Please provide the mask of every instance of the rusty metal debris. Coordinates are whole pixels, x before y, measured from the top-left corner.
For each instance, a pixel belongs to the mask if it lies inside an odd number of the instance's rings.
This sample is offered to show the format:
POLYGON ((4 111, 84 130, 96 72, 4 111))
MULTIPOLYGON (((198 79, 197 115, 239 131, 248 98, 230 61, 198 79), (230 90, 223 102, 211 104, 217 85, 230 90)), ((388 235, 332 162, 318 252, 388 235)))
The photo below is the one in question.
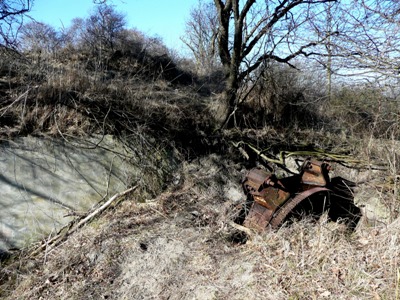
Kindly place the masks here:
POLYGON ((300 169, 299 174, 281 179, 261 168, 255 168, 249 171, 242 183, 244 191, 248 198, 251 207, 245 215, 243 225, 247 227, 262 231, 268 227, 275 228, 279 227, 287 218, 296 213, 296 209, 302 206, 312 214, 321 214, 325 211, 329 211, 329 216, 334 222, 339 220, 347 224, 349 228, 354 229, 358 222, 361 216, 361 211, 354 203, 353 191, 354 183, 340 177, 330 179, 329 174, 331 167, 329 163, 306 159, 300 169))

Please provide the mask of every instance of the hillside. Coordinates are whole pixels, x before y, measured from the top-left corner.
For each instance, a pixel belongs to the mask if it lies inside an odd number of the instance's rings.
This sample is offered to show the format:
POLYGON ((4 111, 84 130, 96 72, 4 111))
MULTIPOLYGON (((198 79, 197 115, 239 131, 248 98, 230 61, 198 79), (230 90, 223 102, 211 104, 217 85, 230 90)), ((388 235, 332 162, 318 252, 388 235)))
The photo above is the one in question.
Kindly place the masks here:
MULTIPOLYGON (((383 125, 375 132, 366 133, 366 123, 345 127, 346 122, 357 120, 373 123, 355 113, 344 116, 340 110, 327 113, 319 107, 282 105, 280 113, 262 113, 263 107, 250 103, 239 111, 238 127, 218 131, 223 120, 224 104, 220 101, 224 83, 217 73, 214 78, 200 78, 183 69, 166 56, 147 55, 139 57, 129 53, 115 53, 107 59, 107 68, 97 69, 92 66, 90 58, 72 53, 45 62, 8 53, 2 57, 0 85, 1 109, 0 122, 2 139, 8 141, 23 135, 48 136, 63 139, 110 134, 123 141, 137 141, 171 154, 172 160, 154 157, 152 171, 166 168, 169 162, 175 164, 174 171, 157 181, 152 174, 140 181, 131 180, 136 190, 118 198, 104 211, 72 232, 67 231, 86 216, 77 216, 75 222, 60 231, 60 238, 52 244, 52 235, 25 248, 12 250, 1 263, 0 280, 0 295, 5 299, 257 299, 397 299, 399 295, 399 220, 397 138, 378 134, 388 128, 383 125), (334 168, 332 172, 358 184, 355 190, 355 202, 362 209, 363 217, 353 232, 338 222, 331 222, 325 214, 317 221, 307 216, 276 229, 260 233, 246 230, 234 223, 245 199, 240 183, 246 171, 255 166, 271 166, 279 176, 286 173, 292 158, 304 159, 308 155, 330 160, 334 168), (259 154, 247 146, 238 147, 239 143, 261 149, 259 154), (278 162, 281 153, 285 157, 283 164, 278 162)), ((289 98, 295 92, 282 95, 289 98)))

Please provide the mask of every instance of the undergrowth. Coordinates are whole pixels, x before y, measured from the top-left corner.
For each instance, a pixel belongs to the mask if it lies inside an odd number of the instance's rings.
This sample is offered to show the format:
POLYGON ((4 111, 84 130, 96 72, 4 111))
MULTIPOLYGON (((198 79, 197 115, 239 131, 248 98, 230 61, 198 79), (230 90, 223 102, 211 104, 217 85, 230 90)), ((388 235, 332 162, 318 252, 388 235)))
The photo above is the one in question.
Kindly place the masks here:
MULTIPOLYGON (((38 61, 9 52, 0 57, 0 136, 5 142, 24 135, 50 136, 59 138, 84 137, 93 134, 110 134, 126 140, 133 136, 149 135, 153 143, 178 152, 181 159, 180 167, 170 183, 148 199, 133 197, 123 201, 72 235, 57 247, 32 255, 31 248, 21 250, 2 263, 0 274, 1 297, 9 299, 213 299, 400 299, 399 274, 399 177, 397 105, 379 95, 379 111, 374 107, 375 91, 357 90, 339 91, 328 104, 320 93, 313 94, 310 87, 301 86, 294 79, 295 89, 289 90, 276 74, 274 86, 278 88, 269 94, 263 94, 269 87, 268 82, 256 88, 237 112, 237 127, 219 131, 224 110, 222 100, 223 80, 217 76, 207 80, 193 75, 165 56, 139 56, 126 52, 113 53, 96 65, 87 54, 76 55, 66 52, 62 57, 38 61), (283 226, 275 231, 247 235, 231 225, 244 198, 240 183, 245 170, 258 165, 268 165, 276 171, 285 166, 264 159, 289 161, 291 157, 302 159, 309 152, 322 154, 317 158, 329 159, 328 152, 342 159, 330 159, 335 166, 334 174, 356 182, 355 201, 362 208, 363 218, 354 232, 349 232, 338 223, 330 222, 325 215, 316 223, 306 218, 283 226)), ((146 179, 147 185, 152 185, 151 174, 146 179)))
MULTIPOLYGON (((110 209, 98 219, 75 233, 57 247, 46 249, 32 257, 30 251, 22 252, 2 269, 2 296, 6 299, 152 299, 253 299, 257 298, 278 299, 396 299, 399 288, 399 218, 383 223, 374 223, 364 215, 355 232, 349 232, 342 224, 331 222, 324 214, 317 222, 306 217, 278 229, 247 235, 231 225, 237 207, 242 201, 240 182, 243 170, 240 165, 215 154, 183 164, 177 175, 179 179, 160 195, 141 204, 132 196, 110 209)), ((359 204, 369 200, 356 197, 359 204)))

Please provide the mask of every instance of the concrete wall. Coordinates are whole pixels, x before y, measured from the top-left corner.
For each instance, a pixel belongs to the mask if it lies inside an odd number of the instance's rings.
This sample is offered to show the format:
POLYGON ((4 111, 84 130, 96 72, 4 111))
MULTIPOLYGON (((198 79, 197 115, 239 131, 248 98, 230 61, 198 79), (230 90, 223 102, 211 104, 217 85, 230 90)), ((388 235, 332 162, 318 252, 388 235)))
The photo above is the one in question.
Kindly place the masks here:
POLYGON ((26 137, 0 144, 0 251, 21 247, 55 232, 70 221, 72 217, 64 217, 69 211, 85 212, 103 198, 108 198, 117 192, 125 190, 132 182, 138 172, 136 167, 129 163, 130 159, 130 151, 120 143, 113 140, 111 136, 92 138, 87 142, 68 142, 62 139, 55 140, 42 138, 26 137))

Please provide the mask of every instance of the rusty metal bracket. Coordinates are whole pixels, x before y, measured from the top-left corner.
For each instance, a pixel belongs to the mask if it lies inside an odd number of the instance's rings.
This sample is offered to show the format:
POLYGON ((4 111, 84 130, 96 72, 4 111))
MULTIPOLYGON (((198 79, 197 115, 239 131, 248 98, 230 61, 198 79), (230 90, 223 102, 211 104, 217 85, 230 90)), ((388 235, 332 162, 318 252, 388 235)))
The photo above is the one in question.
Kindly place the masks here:
POLYGON ((329 177, 328 173, 331 169, 331 167, 328 163, 324 162, 320 162, 311 160, 312 159, 306 159, 301 168, 301 183, 306 186, 326 186, 329 182, 329 177))

